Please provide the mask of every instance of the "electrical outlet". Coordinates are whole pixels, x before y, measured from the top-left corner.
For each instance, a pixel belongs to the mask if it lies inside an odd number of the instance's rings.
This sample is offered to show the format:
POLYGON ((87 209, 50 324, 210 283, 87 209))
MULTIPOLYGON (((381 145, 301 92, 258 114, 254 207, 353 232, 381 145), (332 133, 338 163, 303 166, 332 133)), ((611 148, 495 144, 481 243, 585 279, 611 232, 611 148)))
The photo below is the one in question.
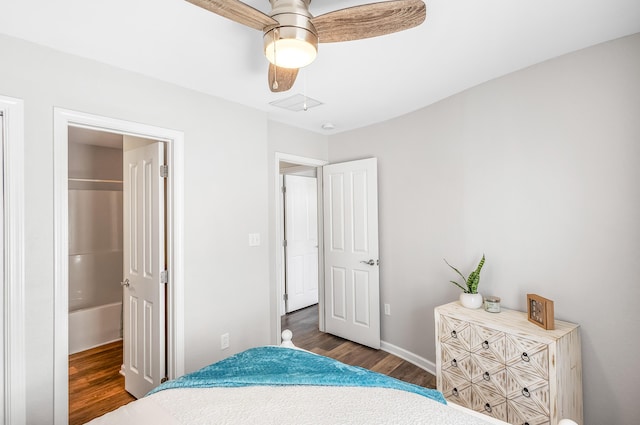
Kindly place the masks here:
POLYGON ((221 349, 223 350, 229 348, 229 333, 226 333, 221 335, 221 349))
POLYGON ((391 314, 390 308, 390 304, 386 303, 384 305, 384 314, 390 316, 391 314))

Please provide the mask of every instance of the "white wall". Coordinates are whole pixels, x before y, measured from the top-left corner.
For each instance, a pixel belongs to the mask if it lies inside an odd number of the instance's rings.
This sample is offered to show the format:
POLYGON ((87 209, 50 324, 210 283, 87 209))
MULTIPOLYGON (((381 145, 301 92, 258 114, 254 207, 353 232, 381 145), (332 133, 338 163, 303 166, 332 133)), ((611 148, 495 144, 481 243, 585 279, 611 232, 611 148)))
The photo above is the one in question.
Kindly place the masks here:
POLYGON ((50 424, 53 417, 53 303, 54 282, 53 245, 53 108, 58 107, 183 131, 185 135, 184 241, 185 253, 185 346, 186 370, 190 371, 245 348, 270 342, 269 315, 268 247, 267 170, 267 117, 265 113, 88 60, 78 58, 5 36, 0 36, 2 63, 0 70, 0 93, 25 100, 25 204, 27 420, 29 424, 50 424), (249 248, 248 233, 259 233, 264 236, 262 246, 249 248), (220 349, 220 334, 229 331, 231 347, 223 353, 220 349))
POLYGON ((433 307, 456 299, 459 291, 447 281, 456 277, 441 259, 445 258, 468 274, 484 252, 487 257, 479 292, 501 296, 504 306, 524 310, 526 293, 537 293, 555 301, 556 318, 581 324, 585 423, 589 425, 636 423, 640 413, 637 397, 640 316, 635 308, 640 295, 640 220, 640 38, 638 34, 561 57, 483 84, 409 115, 385 123, 330 137, 329 150, 331 162, 373 156, 379 158, 381 277, 381 303, 391 303, 392 317, 382 316, 382 339, 426 358, 435 361, 433 307))

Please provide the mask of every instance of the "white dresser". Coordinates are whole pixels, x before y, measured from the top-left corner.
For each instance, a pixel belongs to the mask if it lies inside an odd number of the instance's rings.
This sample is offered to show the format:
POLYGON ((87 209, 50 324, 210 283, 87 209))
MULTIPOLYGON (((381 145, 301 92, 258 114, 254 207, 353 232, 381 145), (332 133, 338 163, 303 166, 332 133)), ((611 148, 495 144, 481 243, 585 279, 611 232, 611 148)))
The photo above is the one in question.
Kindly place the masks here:
POLYGON ((502 308, 501 313, 490 313, 481 308, 475 310, 462 307, 458 301, 435 308, 437 387, 449 401, 489 415, 515 425, 557 425, 558 421, 567 418, 583 424, 581 352, 579 325, 555 320, 555 330, 545 330, 529 322, 526 313, 502 308))

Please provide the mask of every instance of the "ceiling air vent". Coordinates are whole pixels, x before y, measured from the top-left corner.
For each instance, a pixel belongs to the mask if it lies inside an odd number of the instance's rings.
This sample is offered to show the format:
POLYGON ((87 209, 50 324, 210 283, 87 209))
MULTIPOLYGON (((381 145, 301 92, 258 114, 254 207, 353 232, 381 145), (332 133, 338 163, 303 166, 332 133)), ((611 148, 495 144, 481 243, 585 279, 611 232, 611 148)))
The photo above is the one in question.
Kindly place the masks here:
POLYGON ((314 99, 308 97, 301 94, 296 94, 296 95, 283 99, 271 102, 270 101, 270 105, 278 107, 289 110, 295 112, 301 111, 305 111, 312 108, 317 106, 322 105, 322 103, 314 99))

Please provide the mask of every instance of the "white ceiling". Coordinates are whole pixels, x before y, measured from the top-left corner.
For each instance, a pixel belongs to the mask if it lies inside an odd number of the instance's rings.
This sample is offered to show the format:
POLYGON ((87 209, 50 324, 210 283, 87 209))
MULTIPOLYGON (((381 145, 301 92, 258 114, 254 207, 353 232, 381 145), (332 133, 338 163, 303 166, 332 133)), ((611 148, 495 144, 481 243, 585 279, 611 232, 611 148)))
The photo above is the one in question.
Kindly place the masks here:
MULTIPOLYGON (((300 72, 292 91, 272 94, 267 87, 267 62, 262 53, 262 34, 197 7, 183 0, 0 0, 0 32, 70 53, 93 59, 266 111, 271 119, 324 134, 333 134, 379 122, 413 111, 480 83, 551 58, 605 41, 640 32, 640 0, 425 0, 428 18, 421 26, 404 32, 366 40, 320 45, 318 59, 300 72), (273 107, 268 103, 297 94, 304 94, 324 104, 306 111, 293 112, 273 107), (323 123, 334 123, 335 130, 322 130, 323 123)), ((333 10, 366 3, 372 0, 313 0, 310 11, 315 16, 333 10)), ((267 0, 245 0, 249 4, 267 14, 271 8, 267 0)))

